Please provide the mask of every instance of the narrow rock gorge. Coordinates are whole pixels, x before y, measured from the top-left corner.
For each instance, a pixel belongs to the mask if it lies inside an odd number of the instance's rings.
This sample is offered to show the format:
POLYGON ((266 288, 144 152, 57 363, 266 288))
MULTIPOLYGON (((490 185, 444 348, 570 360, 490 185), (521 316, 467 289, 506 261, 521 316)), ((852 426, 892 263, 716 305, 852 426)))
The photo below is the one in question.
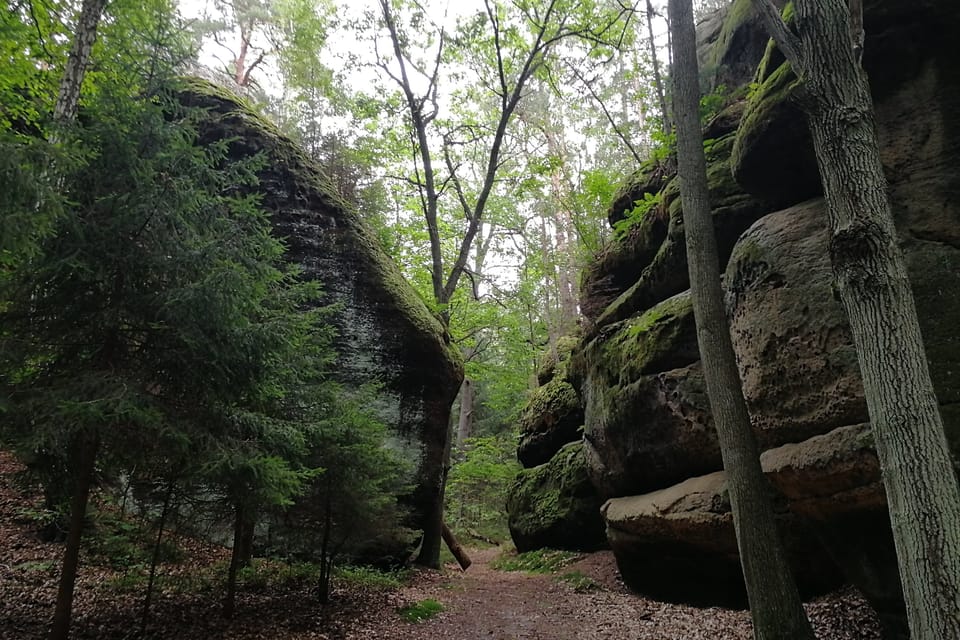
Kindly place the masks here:
MULTIPOLYGON (((795 77, 767 36, 749 0, 740 0, 698 26, 705 94, 725 85, 726 105, 704 127, 714 221, 722 260, 728 313, 744 390, 784 535, 802 592, 809 597, 848 582, 858 588, 881 615, 887 638, 907 638, 896 564, 879 467, 873 448, 857 358, 846 319, 832 287, 825 206, 795 77)), ((625 582, 640 592, 677 601, 701 604, 743 605, 744 594, 720 456, 701 373, 689 293, 679 190, 669 163, 647 162, 627 177, 607 216, 613 225, 649 194, 658 202, 626 235, 612 242, 586 272, 582 283, 584 323, 563 366, 552 371, 524 414, 520 461, 526 466, 514 486, 508 513, 518 548, 539 544, 585 549, 596 542, 582 539, 584 509, 604 501, 592 517, 603 525, 625 582), (528 509, 536 494, 558 491, 568 497, 564 510, 539 519, 528 509), (570 479, 573 456, 579 456, 592 493, 570 479), (570 535, 557 540, 557 517, 565 518, 570 535), (574 389, 578 403, 557 388, 574 389)), ((960 454, 960 176, 960 78, 951 39, 960 23, 960 9, 952 2, 865 1, 865 65, 872 82, 883 162, 903 249, 906 253, 933 380, 954 454, 960 454)))

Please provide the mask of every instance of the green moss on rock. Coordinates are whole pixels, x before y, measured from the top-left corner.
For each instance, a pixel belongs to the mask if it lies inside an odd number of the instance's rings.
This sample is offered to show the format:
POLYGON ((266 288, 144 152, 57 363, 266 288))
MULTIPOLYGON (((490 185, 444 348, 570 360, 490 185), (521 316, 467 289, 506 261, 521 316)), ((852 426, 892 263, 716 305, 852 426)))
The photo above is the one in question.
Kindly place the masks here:
POLYGON ((579 342, 578 336, 562 336, 557 341, 555 349, 547 348, 539 359, 537 375, 539 385, 543 385, 556 377, 567 378, 567 364, 573 350, 579 342))
POLYGON ((817 196, 820 191, 820 181, 806 119, 795 98, 801 84, 788 62, 782 62, 775 70, 768 72, 776 50, 768 47, 767 54, 759 66, 758 76, 764 79, 753 88, 737 131, 730 158, 730 170, 737 183, 748 192, 766 199, 779 206, 787 206, 817 196))
POLYGON ((686 366, 699 359, 690 291, 686 291, 668 299, 636 317, 631 318, 612 325, 600 336, 585 347, 583 355, 586 366, 596 375, 600 375, 617 385, 628 384, 643 375, 686 366))
POLYGON ((594 550, 606 546, 605 529, 600 512, 601 501, 588 480, 582 443, 570 443, 562 448, 547 464, 521 471, 510 490, 507 501, 508 523, 515 546, 521 552, 544 547, 575 550, 594 550))

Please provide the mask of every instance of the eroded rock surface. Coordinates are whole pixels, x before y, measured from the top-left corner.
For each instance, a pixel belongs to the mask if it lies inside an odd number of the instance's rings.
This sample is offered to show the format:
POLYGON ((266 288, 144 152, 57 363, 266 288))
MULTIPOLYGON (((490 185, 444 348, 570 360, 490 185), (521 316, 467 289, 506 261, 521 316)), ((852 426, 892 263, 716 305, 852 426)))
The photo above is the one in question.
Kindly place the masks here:
POLYGON ((186 80, 181 95, 185 103, 206 108, 210 116, 201 129, 205 139, 231 139, 230 154, 240 158, 264 153, 266 161, 257 174, 262 205, 271 215, 277 235, 283 238, 288 248, 288 258, 302 268, 303 277, 321 282, 324 296, 316 303, 336 306, 331 320, 336 324, 337 370, 342 379, 354 384, 381 384, 374 408, 390 430, 394 445, 401 448, 413 467, 412 526, 421 528, 439 494, 449 410, 463 375, 462 362, 440 324, 377 243, 353 207, 336 197, 326 177, 293 142, 281 135, 275 127, 250 111, 236 97, 202 80, 186 80))
POLYGON ((521 471, 510 490, 507 502, 508 525, 516 548, 521 552, 544 547, 578 550, 592 550, 605 547, 604 525, 600 513, 601 502, 587 475, 582 443, 575 442, 566 445, 545 464, 521 471))

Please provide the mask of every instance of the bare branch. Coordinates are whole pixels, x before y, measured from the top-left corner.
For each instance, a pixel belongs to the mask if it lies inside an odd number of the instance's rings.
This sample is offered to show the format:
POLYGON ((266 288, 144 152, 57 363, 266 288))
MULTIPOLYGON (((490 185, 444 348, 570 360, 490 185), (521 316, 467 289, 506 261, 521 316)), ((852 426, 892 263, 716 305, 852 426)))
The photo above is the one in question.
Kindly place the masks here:
POLYGON ((620 127, 614 119, 602 99, 596 92, 590 81, 572 64, 567 64, 574 75, 584 86, 589 92, 595 103, 599 105, 608 122, 617 136, 626 146, 637 163, 641 163, 643 159, 632 144, 625 132, 620 127))
POLYGON ((779 9, 773 4, 772 0, 753 0, 754 5, 758 8, 771 36, 792 67, 795 73, 800 76, 803 70, 801 54, 802 50, 800 41, 797 37, 787 26, 783 20, 779 9))

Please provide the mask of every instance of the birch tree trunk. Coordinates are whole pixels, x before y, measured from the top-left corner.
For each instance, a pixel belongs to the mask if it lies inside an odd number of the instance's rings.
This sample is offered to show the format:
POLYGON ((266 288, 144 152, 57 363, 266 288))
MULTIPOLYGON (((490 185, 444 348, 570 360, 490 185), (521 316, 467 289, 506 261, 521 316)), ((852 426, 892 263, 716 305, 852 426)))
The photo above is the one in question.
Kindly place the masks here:
POLYGON ((58 123, 70 122, 76 117, 81 88, 93 46, 96 40, 97 29, 108 0, 84 0, 77 22, 75 36, 61 80, 54 110, 54 120, 58 123))
POLYGON ((883 475, 911 635, 916 640, 960 638, 960 493, 928 367, 910 284, 894 224, 875 133, 873 106, 867 79, 859 61, 862 44, 859 14, 852 17, 844 0, 796 0, 796 35, 785 28, 777 12, 762 2, 764 16, 781 49, 802 78, 805 103, 828 210, 831 231, 830 254, 837 289, 848 317, 859 360, 867 404, 883 475))
POLYGON ((744 400, 723 300, 718 254, 710 210, 705 159, 699 115, 699 77, 691 0, 670 0, 669 6, 674 62, 674 120, 677 133, 677 154, 688 261, 694 312, 703 371, 726 474, 739 552, 754 628, 754 637, 759 640, 814 640, 814 634, 807 619, 776 528, 768 485, 760 467, 759 453, 744 400))

